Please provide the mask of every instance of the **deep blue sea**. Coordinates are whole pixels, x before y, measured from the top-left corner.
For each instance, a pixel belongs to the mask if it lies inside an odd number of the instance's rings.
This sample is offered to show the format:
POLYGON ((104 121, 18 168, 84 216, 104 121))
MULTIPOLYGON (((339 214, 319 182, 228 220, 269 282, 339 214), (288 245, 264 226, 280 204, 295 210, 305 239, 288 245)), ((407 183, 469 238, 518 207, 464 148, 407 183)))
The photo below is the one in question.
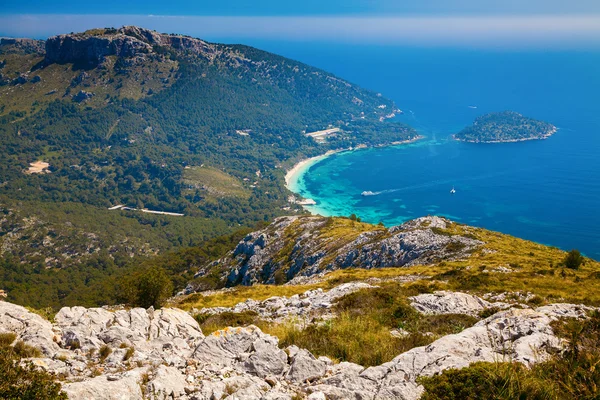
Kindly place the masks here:
POLYGON ((426 139, 411 145, 347 152, 329 157, 311 166, 296 184, 300 194, 317 202, 312 211, 327 215, 347 215, 354 213, 366 221, 391 225, 424 215, 444 215, 461 222, 483 227, 566 249, 577 248, 589 256, 600 260, 600 51, 483 51, 479 50, 310 44, 283 45, 264 43, 262 47, 322 68, 361 86, 375 90, 394 100, 405 113, 397 119, 415 127, 426 139), (475 117, 485 112, 514 110, 527 116, 548 121, 559 127, 558 133, 546 140, 501 144, 468 144, 449 140, 449 136, 472 122, 475 117), (377 192, 376 196, 360 196, 363 191, 377 192), (457 194, 449 194, 453 186, 457 194))

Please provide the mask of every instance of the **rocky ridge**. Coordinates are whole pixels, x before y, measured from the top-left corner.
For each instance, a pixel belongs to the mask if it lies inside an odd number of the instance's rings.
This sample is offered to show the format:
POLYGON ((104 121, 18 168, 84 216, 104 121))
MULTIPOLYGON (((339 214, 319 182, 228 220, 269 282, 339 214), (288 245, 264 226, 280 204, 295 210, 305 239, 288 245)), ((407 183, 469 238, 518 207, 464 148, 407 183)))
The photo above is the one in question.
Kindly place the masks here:
MULTIPOLYGON (((500 311, 457 334, 444 336, 427 346, 414 348, 381 365, 366 368, 349 362, 335 363, 326 357, 316 357, 308 351, 294 346, 281 349, 277 338, 264 333, 255 326, 225 328, 205 337, 194 318, 182 310, 166 308, 159 310, 68 307, 60 310, 52 323, 20 306, 0 301, 0 332, 15 332, 18 339, 41 350, 44 357, 32 359, 34 364, 58 375, 63 382, 63 389, 71 399, 143 399, 287 399, 298 398, 321 399, 419 399, 423 389, 416 381, 419 376, 431 376, 449 368, 463 368, 476 361, 516 361, 528 365, 544 360, 564 347, 563 340, 555 336, 550 323, 559 318, 584 318, 591 308, 572 304, 554 304, 533 309, 505 305, 508 309, 500 311)), ((434 294, 439 302, 432 302, 429 293, 412 298, 414 308, 424 313, 474 313, 483 305, 493 305, 477 297, 465 293, 439 292, 434 294)), ((345 284, 331 290, 330 299, 343 292, 370 287, 364 284, 345 284)), ((318 305, 320 297, 313 292, 304 295, 318 305)), ((243 304, 233 308, 244 309, 243 304)))
POLYGON ((27 38, 0 38, 0 46, 11 46, 15 48, 23 51, 26 53, 44 53, 44 40, 39 40, 27 38))
MULTIPOLYGON (((195 277, 201 278, 215 269, 222 270, 228 283, 249 285, 257 282, 272 283, 283 280, 288 281, 301 276, 312 276, 322 272, 348 268, 376 268, 410 266, 422 264, 430 264, 443 260, 455 260, 467 258, 471 252, 483 245, 483 242, 471 237, 450 234, 444 231, 455 223, 440 217, 427 217, 419 218, 391 228, 379 227, 353 235, 352 221, 345 221, 346 225, 336 226, 342 221, 315 216, 293 216, 279 218, 266 229, 252 233, 245 237, 228 256, 209 265, 199 271, 195 277)), ((192 283, 187 289, 188 294, 198 288, 192 283)))
POLYGON ((156 46, 166 46, 179 51, 188 51, 211 60, 217 53, 216 47, 202 40, 180 35, 161 34, 155 31, 133 26, 125 26, 118 29, 109 29, 73 34, 66 34, 50 37, 45 44, 45 64, 57 63, 61 64, 66 63, 84 64, 95 66, 104 61, 106 57, 110 56, 127 57, 125 58, 143 57, 155 53, 156 46))
POLYGON ((294 295, 290 297, 281 296, 274 296, 262 301, 258 301, 249 299, 232 307, 216 307, 199 309, 192 309, 191 314, 207 314, 212 315, 226 312, 239 313, 250 311, 254 312, 263 319, 275 322, 281 322, 290 318, 298 318, 306 321, 317 317, 324 320, 334 315, 329 313, 329 311, 335 301, 340 298, 355 291, 367 288, 375 287, 365 282, 351 282, 336 287, 326 292, 320 288, 306 291, 305 293, 294 295))

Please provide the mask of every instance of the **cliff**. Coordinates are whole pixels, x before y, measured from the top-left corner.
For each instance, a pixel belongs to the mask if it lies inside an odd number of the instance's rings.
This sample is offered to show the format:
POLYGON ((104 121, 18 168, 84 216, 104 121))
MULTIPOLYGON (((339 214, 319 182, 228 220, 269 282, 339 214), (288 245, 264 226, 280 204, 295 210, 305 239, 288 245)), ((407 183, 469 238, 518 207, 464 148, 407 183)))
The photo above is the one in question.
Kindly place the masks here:
POLYGON ((199 39, 178 35, 161 34, 150 30, 133 26, 126 26, 119 29, 102 29, 74 34, 66 34, 50 37, 45 44, 45 64, 66 63, 81 64, 93 66, 97 65, 109 56, 125 57, 129 58, 146 56, 155 53, 155 46, 165 46, 182 51, 189 51, 197 55, 209 57, 215 54, 215 47, 199 39))

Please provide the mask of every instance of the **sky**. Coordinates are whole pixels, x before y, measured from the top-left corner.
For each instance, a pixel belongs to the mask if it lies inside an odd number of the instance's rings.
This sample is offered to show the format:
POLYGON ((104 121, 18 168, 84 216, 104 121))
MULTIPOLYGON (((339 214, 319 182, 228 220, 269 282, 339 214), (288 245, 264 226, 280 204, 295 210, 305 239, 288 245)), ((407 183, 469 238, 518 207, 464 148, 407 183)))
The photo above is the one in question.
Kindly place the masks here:
POLYGON ((0 0, 0 36, 45 38, 56 34, 83 31, 90 28, 129 25, 137 25, 164 32, 185 34, 213 41, 250 43, 263 40, 296 41, 322 41, 355 43, 398 44, 423 46, 514 47, 560 48, 565 47, 600 47, 600 0, 340 0, 229 0, 209 1, 145 0, 86 2, 59 0, 34 0, 28 1, 0 0))
POLYGON ((358 15, 423 14, 427 15, 464 14, 579 14, 600 13, 600 1, 596 0, 235 0, 202 0, 136 0, 114 1, 32 0, 28 1, 18 0, 2 0, 1 14, 129 14, 184 15, 272 16, 325 15, 358 15))

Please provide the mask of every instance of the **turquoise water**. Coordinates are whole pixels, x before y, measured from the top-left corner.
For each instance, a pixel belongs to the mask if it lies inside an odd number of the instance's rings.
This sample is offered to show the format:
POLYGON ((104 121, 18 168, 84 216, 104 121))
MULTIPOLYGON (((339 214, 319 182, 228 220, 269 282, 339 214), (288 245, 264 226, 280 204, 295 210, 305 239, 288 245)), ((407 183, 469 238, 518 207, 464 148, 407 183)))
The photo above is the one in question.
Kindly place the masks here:
POLYGON ((380 92, 396 101, 405 114, 397 118, 417 128, 428 139, 409 145, 342 153, 327 158, 311 166, 296 185, 299 193, 318 202, 311 210, 326 215, 348 215, 354 213, 369 222, 383 222, 387 225, 398 224, 408 219, 430 214, 447 216, 461 222, 500 231, 565 249, 576 248, 590 256, 600 260, 600 58, 600 52, 545 52, 475 51, 452 49, 417 49, 386 47, 299 45, 279 48, 273 43, 271 49, 331 71, 353 82, 380 92), (483 113, 508 109, 550 122, 559 127, 558 133, 546 140, 501 144, 471 144, 452 141, 448 137, 483 113), (360 196, 363 191, 377 192, 375 196, 360 196), (457 194, 449 194, 454 185, 457 194))

